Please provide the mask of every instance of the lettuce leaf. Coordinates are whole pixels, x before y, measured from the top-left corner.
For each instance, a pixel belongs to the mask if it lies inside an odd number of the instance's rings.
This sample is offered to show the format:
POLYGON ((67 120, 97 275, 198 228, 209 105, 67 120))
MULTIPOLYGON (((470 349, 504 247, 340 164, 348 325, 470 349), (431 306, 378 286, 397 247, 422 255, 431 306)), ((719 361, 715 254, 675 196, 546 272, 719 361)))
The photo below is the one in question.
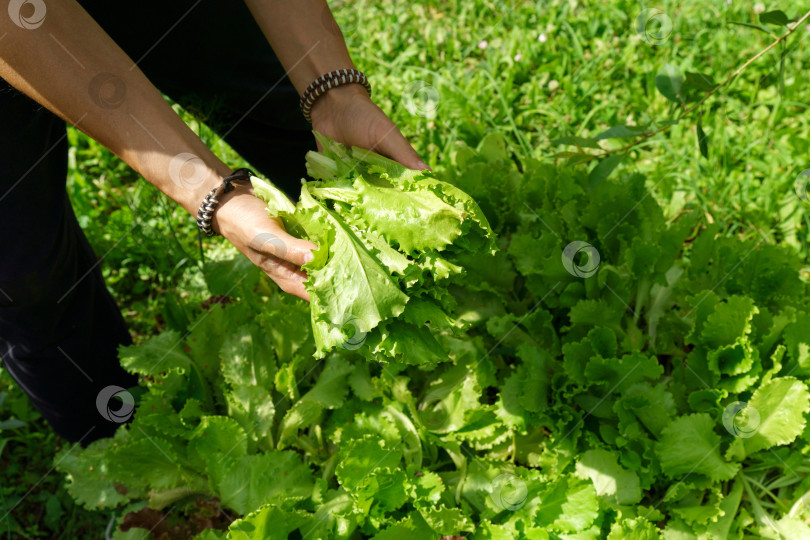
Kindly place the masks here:
MULTIPOLYGON (((323 153, 310 152, 307 157, 308 171, 319 180, 302 185, 300 201, 293 206, 282 192, 266 180, 252 178, 255 194, 267 202, 269 215, 281 218, 291 233, 303 235, 318 245, 312 260, 303 266, 308 276, 305 286, 310 296, 312 326, 318 359, 336 347, 352 349, 362 347, 368 334, 376 330, 368 344, 377 344, 369 353, 375 359, 403 360, 405 352, 393 342, 385 343, 388 334, 381 324, 401 317, 413 297, 429 295, 446 303, 453 299, 445 287, 463 275, 463 268, 453 262, 457 255, 466 252, 495 252, 494 234, 483 212, 471 197, 455 186, 437 179, 429 171, 414 171, 369 150, 349 149, 322 135, 315 134, 324 146, 323 153)), ((439 352, 412 357, 411 363, 437 363, 448 358, 439 352)), ((429 322, 434 326, 451 317, 450 313, 439 313, 429 322)), ((442 329, 422 326, 436 333, 442 329)))

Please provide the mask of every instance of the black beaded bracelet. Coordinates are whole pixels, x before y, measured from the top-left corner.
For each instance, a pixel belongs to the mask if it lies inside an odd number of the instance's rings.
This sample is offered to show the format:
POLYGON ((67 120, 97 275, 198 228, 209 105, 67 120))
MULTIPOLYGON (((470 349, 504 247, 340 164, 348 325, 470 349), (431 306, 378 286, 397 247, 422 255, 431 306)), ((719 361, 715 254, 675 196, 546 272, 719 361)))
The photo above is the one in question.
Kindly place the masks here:
POLYGON ((332 88, 354 83, 363 85, 371 96, 371 87, 365 75, 361 72, 355 69, 340 69, 324 74, 313 81, 306 89, 303 93, 300 100, 300 106, 303 114, 306 120, 311 123, 311 109, 316 100, 332 88))
POLYGON ((233 189, 232 181, 248 180, 255 174, 247 168, 241 168, 236 170, 230 175, 223 178, 222 184, 212 189, 203 200, 197 214, 197 227, 205 234, 210 237, 216 234, 212 229, 211 222, 215 211, 219 202, 219 197, 233 189))

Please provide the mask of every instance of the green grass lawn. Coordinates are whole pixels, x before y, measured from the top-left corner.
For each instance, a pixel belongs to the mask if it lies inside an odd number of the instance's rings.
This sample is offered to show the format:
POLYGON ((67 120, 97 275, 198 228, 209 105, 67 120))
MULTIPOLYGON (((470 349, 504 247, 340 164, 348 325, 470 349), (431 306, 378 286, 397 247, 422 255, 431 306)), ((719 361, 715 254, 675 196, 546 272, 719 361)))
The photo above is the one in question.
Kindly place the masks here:
MULTIPOLYGON (((757 23, 753 3, 694 0, 653 4, 568 0, 548 2, 425 0, 412 3, 362 0, 332 3, 358 68, 369 75, 376 102, 387 112, 434 170, 439 171, 458 140, 474 146, 491 130, 505 132, 516 162, 530 158, 563 163, 553 154, 570 149, 550 142, 565 136, 592 137, 614 125, 647 126, 677 119, 678 109, 656 89, 655 76, 666 63, 710 75, 719 83, 773 40, 767 33, 727 22, 757 23), (636 30, 637 19, 644 7, 661 10, 643 35, 636 30)), ((810 96, 804 75, 810 67, 810 28, 807 24, 789 37, 781 70, 779 46, 765 55, 704 104, 702 124, 708 139, 708 158, 700 155, 694 113, 631 150, 618 167, 646 175, 651 190, 671 219, 686 209, 698 210, 708 222, 718 222, 726 234, 792 246, 808 265, 808 198, 793 188, 799 174, 810 166, 810 96)), ((200 269, 201 251, 193 219, 99 145, 72 129, 68 190, 82 225, 102 262, 105 278, 138 340, 164 329, 166 314, 179 305, 197 305, 206 300, 200 269)), ((0 422, 16 417, 27 425, 0 431, 0 517, 1 538, 98 538, 110 515, 86 512, 74 505, 51 468, 53 455, 64 442, 53 436, 6 374, 0 374, 0 391, 8 396, 0 408, 0 422)), ((180 111, 205 141, 232 164, 239 159, 206 127, 180 111)), ((778 2, 764 6, 798 16, 809 7, 801 2, 778 2)), ((607 149, 625 146, 631 139, 609 139, 601 144, 607 149)), ((217 239, 205 251, 207 258, 225 249, 217 239)), ((770 25, 769 30, 779 35, 785 30, 770 25)))
MULTIPOLYGON (((644 41, 634 28, 641 9, 636 2, 422 2, 393 10, 378 2, 364 2, 338 9, 338 15, 349 20, 348 40, 360 67, 370 73, 382 105, 435 166, 458 139, 474 144, 489 129, 507 131, 517 156, 531 155, 546 160, 560 149, 548 141, 568 135, 592 136, 616 124, 642 125, 673 119, 672 104, 656 91, 653 78, 665 62, 708 74, 721 81, 773 39, 755 29, 728 25, 726 21, 756 22, 751 6, 717 2, 666 2, 656 5, 671 22, 671 33, 654 46, 644 41), (414 80, 426 81, 438 90, 434 119, 410 114, 403 105, 403 90, 414 80)), ((709 219, 726 224, 729 232, 764 237, 766 242, 785 241, 806 253, 806 217, 792 187, 795 179, 808 165, 808 97, 802 75, 808 64, 808 31, 805 27, 790 40, 784 68, 784 96, 778 96, 779 49, 764 56, 704 107, 704 127, 709 139, 709 159, 701 157, 697 147, 694 115, 645 143, 621 165, 649 176, 657 198, 675 214, 687 204, 699 208, 709 219)), ((800 2, 780 2, 766 7, 799 14, 800 2)))

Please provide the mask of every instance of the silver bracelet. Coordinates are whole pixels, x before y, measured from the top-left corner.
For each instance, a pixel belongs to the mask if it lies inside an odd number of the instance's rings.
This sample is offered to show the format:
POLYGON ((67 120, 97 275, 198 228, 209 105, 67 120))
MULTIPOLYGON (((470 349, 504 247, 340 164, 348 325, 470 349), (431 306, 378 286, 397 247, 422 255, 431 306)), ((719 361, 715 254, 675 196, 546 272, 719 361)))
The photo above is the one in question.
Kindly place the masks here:
POLYGON ((230 175, 223 178, 222 184, 212 189, 204 198, 199 208, 197 215, 197 226, 206 236, 211 237, 216 234, 211 225, 212 218, 219 202, 219 197, 235 188, 231 183, 235 181, 245 180, 249 181, 251 176, 255 176, 253 172, 246 168, 241 168, 236 170, 230 175))

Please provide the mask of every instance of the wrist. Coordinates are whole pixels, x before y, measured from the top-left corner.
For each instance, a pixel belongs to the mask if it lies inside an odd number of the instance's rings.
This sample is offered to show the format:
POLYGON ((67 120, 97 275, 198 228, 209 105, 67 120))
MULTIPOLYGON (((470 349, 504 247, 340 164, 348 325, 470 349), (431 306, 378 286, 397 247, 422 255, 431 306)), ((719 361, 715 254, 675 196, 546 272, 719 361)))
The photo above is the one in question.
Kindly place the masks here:
POLYGON ((230 201, 246 196, 252 198, 250 179, 254 173, 246 168, 238 168, 223 178, 221 183, 210 190, 203 199, 196 216, 198 228, 209 237, 217 234, 226 235, 227 227, 223 225, 227 220, 215 219, 222 208, 226 206, 231 207, 235 205, 230 201), (244 185, 244 189, 238 188, 244 185))
POLYGON ((219 197, 219 202, 211 220, 211 226, 216 233, 226 238, 232 238, 237 231, 234 228, 234 224, 238 228, 239 215, 242 214, 246 204, 251 205, 256 199, 250 185, 234 184, 234 189, 219 197))
MULTIPOLYGON (((192 190, 190 214, 196 215, 202 201, 214 188, 222 184, 223 179, 229 172, 222 173, 213 169, 209 169, 206 173, 204 180, 192 190)), ((219 200, 223 200, 222 196, 219 200)))
POLYGON ((316 100, 311 109, 311 116, 313 125, 317 124, 329 117, 336 111, 344 108, 350 103, 356 100, 370 101, 370 96, 364 87, 360 84, 350 84, 333 88, 316 100))

